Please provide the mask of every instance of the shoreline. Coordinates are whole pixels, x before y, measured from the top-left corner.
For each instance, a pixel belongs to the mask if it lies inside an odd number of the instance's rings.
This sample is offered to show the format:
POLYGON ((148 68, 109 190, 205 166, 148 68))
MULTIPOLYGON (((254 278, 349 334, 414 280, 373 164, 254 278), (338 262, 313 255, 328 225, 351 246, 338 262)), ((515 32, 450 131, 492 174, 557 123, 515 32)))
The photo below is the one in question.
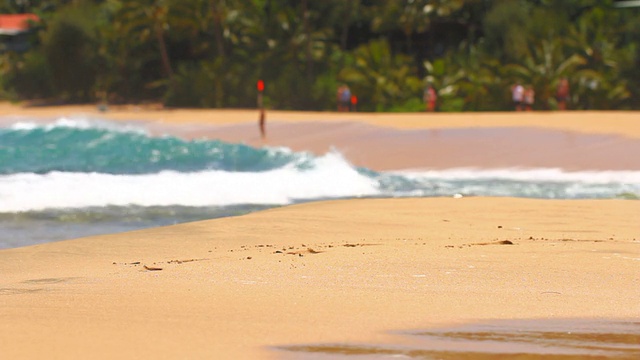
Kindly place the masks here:
POLYGON ((267 113, 267 138, 261 139, 257 123, 258 112, 254 110, 223 110, 163 109, 129 106, 113 106, 106 112, 99 112, 96 106, 24 107, 4 103, 0 105, 0 120, 9 121, 18 117, 33 117, 45 120, 63 116, 86 116, 141 125, 156 135, 168 134, 188 139, 217 139, 228 142, 245 144, 255 147, 272 146, 277 147, 284 146, 296 151, 310 151, 319 156, 335 149, 342 153, 353 165, 379 171, 466 168, 493 169, 516 168, 556 168, 572 171, 640 170, 640 158, 629 155, 640 151, 640 112, 571 112, 435 113, 356 113, 271 111, 267 113))
MULTIPOLYGON (((320 121, 331 122, 357 122, 382 127, 407 130, 418 129, 491 127, 537 127, 582 133, 618 135, 633 138, 640 138, 640 121, 637 120, 640 112, 636 111, 561 111, 508 112, 418 113, 376 113, 356 112, 267 110, 266 115, 267 126, 272 122, 299 123, 320 121)), ((255 124, 256 130, 259 116, 258 109, 213 109, 163 108, 153 105, 109 105, 109 110, 102 112, 94 105, 71 105, 32 107, 0 102, 0 117, 16 114, 44 118, 60 116, 89 115, 119 121, 151 121, 167 124, 177 124, 182 125, 190 123, 214 125, 255 124)))

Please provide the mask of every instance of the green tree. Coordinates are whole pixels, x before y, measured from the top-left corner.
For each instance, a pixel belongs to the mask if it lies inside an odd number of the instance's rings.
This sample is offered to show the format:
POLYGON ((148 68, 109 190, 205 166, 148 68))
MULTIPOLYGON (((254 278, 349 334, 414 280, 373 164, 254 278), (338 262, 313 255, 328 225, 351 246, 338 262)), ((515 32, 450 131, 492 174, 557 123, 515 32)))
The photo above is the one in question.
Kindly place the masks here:
POLYGON ((31 0, 20 3, 11 0, 0 5, 5 12, 35 12, 43 19, 36 36, 31 36, 31 50, 24 54, 0 54, 0 94, 24 98, 53 97, 68 101, 95 101, 96 91, 113 101, 162 101, 171 106, 226 107, 254 107, 256 99, 255 81, 262 78, 267 84, 265 100, 270 107, 285 109, 332 109, 335 105, 335 92, 339 82, 348 82, 360 99, 360 109, 388 111, 421 109, 422 88, 427 80, 439 89, 442 111, 502 110, 510 108, 508 87, 517 79, 535 86, 540 108, 554 108, 554 87, 560 77, 567 76, 571 82, 573 108, 615 109, 640 107, 635 100, 640 94, 640 46, 640 9, 616 9, 611 0, 404 0, 400 1, 328 0, 324 1, 260 0, 31 0))
POLYGON ((390 110, 394 108, 401 107, 409 102, 419 103, 421 98, 422 81, 417 77, 417 72, 411 59, 405 55, 391 53, 388 42, 384 40, 377 40, 361 46, 354 51, 353 57, 339 75, 340 80, 350 85, 355 94, 360 98, 359 105, 362 109, 380 111, 390 110))
POLYGON ((481 49, 475 45, 463 43, 458 49, 450 52, 443 58, 432 61, 425 61, 424 64, 427 74, 424 82, 433 84, 439 95, 440 111, 483 111, 505 109, 506 100, 500 95, 505 88, 501 64, 497 59, 489 54, 482 53, 481 49))
POLYGON ((573 77, 577 72, 580 66, 585 63, 585 59, 577 53, 566 58, 563 43, 561 39, 544 39, 533 42, 529 42, 523 60, 518 64, 509 64, 505 66, 505 71, 510 84, 520 81, 525 85, 532 85, 536 94, 536 106, 545 109, 549 109, 555 106, 555 90, 561 78, 566 77, 573 77))
POLYGON ((611 11, 601 7, 594 7, 583 13, 578 20, 570 26, 566 41, 568 52, 578 54, 583 60, 579 70, 569 76, 572 84, 572 100, 578 109, 616 109, 622 106, 626 100, 630 98, 627 79, 621 76, 621 64, 633 56, 634 47, 625 46, 619 36, 617 26, 620 22, 622 13, 615 11, 611 11))
POLYGON ((96 8, 88 5, 69 6, 58 12, 48 21, 42 40, 42 50, 46 58, 54 86, 62 99, 69 101, 88 101, 94 98, 94 93, 97 70, 96 64, 98 56, 95 24, 90 20, 96 17, 96 8))

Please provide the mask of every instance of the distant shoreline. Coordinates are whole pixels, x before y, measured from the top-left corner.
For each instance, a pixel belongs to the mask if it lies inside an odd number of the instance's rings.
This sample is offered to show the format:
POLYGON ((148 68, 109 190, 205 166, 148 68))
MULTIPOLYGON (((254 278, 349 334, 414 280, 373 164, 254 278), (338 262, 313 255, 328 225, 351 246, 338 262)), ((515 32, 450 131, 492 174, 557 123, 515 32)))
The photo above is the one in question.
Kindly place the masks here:
POLYGON ((115 121, 139 121, 154 133, 176 135, 187 139, 212 138, 259 147, 264 146, 286 146, 295 151, 312 151, 320 156, 334 148, 344 154, 352 164, 376 170, 436 169, 457 168, 560 168, 570 171, 593 170, 640 170, 640 158, 629 155, 640 153, 640 112, 544 112, 456 113, 359 113, 272 111, 267 113, 267 138, 262 140, 257 124, 258 112, 254 110, 169 109, 131 105, 110 107, 106 113, 91 105, 73 106, 29 107, 0 103, 0 117, 21 116, 51 119, 61 116, 89 116, 115 121))
MULTIPOLYGON (((492 127, 535 127, 596 134, 615 134, 633 138, 640 138, 640 111, 563 111, 503 112, 423 113, 388 113, 296 111, 267 110, 267 125, 271 122, 312 122, 316 121, 333 122, 355 121, 377 126, 408 130, 413 129, 492 127)), ((130 120, 153 121, 162 123, 181 124, 189 123, 214 125, 250 123, 257 123, 259 114, 258 110, 246 109, 166 109, 153 105, 117 105, 109 106, 107 111, 101 112, 96 105, 71 105, 31 107, 0 101, 0 117, 15 116, 54 117, 58 116, 89 115, 114 120, 130 120)))

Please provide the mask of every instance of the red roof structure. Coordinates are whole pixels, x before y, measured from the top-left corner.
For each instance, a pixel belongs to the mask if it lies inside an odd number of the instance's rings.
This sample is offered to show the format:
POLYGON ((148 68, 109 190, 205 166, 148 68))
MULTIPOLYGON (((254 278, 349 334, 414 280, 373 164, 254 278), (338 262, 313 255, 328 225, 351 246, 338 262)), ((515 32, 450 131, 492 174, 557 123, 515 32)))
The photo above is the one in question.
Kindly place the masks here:
POLYGON ((38 16, 34 14, 28 13, 26 14, 4 14, 0 15, 0 34, 13 35, 23 32, 28 31, 31 21, 36 22, 40 20, 38 16))

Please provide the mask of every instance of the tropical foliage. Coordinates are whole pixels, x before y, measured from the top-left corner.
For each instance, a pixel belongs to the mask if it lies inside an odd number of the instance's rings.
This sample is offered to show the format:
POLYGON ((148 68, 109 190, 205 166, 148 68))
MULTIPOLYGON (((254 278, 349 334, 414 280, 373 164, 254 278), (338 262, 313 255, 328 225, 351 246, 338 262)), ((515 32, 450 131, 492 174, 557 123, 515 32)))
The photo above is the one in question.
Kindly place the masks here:
POLYGON ((439 94, 439 111, 484 111, 512 109, 509 88, 517 81, 535 88, 537 109, 556 109, 555 89, 561 78, 568 78, 571 90, 569 104, 570 109, 640 109, 640 8, 622 8, 611 0, 316 0, 9 0, 0 4, 0 13, 33 12, 41 18, 30 36, 30 50, 21 53, 5 52, 0 54, 0 97, 13 100, 42 100, 60 102, 161 102, 168 106, 232 108, 256 106, 256 80, 265 80, 265 104, 274 109, 330 110, 336 107, 336 89, 344 82, 358 97, 359 111, 423 111, 422 94, 426 83, 433 83, 439 94))

